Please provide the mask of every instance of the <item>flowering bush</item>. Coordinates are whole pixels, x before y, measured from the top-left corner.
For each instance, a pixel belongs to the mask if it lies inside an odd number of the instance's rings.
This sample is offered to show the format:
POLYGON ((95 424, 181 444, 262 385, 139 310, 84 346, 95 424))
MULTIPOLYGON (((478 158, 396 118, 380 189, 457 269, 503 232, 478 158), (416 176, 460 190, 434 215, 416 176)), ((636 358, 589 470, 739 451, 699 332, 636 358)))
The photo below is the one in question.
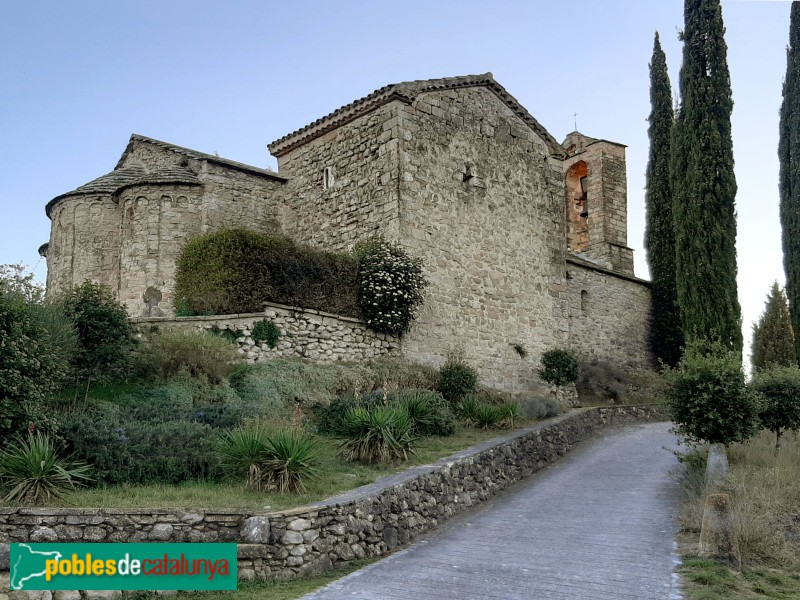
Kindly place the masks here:
POLYGON ((407 332, 423 300, 423 291, 428 282, 423 273, 423 263, 421 259, 412 257, 400 246, 389 242, 381 238, 374 238, 357 246, 356 252, 359 259, 359 306, 365 323, 375 331, 393 334, 401 334, 407 332))

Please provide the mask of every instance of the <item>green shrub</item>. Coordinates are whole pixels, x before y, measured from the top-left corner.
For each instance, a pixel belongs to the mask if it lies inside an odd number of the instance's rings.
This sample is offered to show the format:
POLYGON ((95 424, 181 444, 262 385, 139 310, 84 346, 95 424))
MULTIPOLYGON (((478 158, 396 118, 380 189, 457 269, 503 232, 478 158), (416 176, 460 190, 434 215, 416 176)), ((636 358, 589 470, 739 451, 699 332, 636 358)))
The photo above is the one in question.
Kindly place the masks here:
POLYGON ((763 397, 759 412, 759 419, 762 425, 776 435, 775 453, 779 452, 782 432, 787 429, 800 429, 800 369, 796 367, 775 367, 755 375, 752 385, 763 397))
POLYGON ((555 349, 544 353, 541 360, 542 368, 539 375, 542 380, 553 385, 562 386, 577 381, 580 373, 580 368, 577 360, 573 354, 566 350, 555 349))
POLYGON ((447 400, 451 402, 457 402, 468 394, 475 392, 478 381, 478 375, 476 369, 466 364, 462 355, 454 353, 448 356, 447 360, 440 370, 436 388, 443 396, 447 400))
POLYGON ((74 367, 86 383, 88 389, 89 381, 109 381, 126 375, 132 363, 132 351, 136 343, 134 331, 128 320, 126 309, 117 301, 108 287, 87 280, 82 284, 71 289, 59 302, 66 316, 73 323, 78 337, 78 350, 73 360, 74 367))
POLYGON ((758 403, 757 394, 746 387, 740 356, 718 343, 693 342, 687 345, 684 355, 676 369, 666 373, 671 386, 668 392, 669 405, 678 433, 692 440, 702 440, 706 442, 727 444, 744 441, 754 434, 758 427, 758 403))
POLYGON ((407 412, 400 408, 388 406, 377 406, 372 408, 355 407, 348 410, 345 419, 345 435, 347 439, 341 444, 340 449, 344 458, 349 461, 357 460, 372 463, 389 461, 393 459, 406 459, 408 454, 412 452, 415 439, 413 435, 413 423, 407 412))
POLYGON ((254 324, 252 330, 252 337, 255 342, 258 343, 266 342, 269 348, 274 348, 276 347, 281 336, 281 331, 274 323, 265 319, 254 324))
POLYGON ((37 432, 24 438, 19 437, 4 448, 0 448, 0 483, 8 491, 2 501, 7 502, 19 502, 27 504, 41 504, 61 498, 64 491, 70 490, 92 481, 89 466, 80 462, 61 458, 55 447, 43 432, 37 432))
POLYGON ((216 457, 214 453, 212 429, 206 424, 197 422, 172 420, 163 422, 156 420, 138 421, 121 419, 119 412, 103 410, 92 414, 72 415, 63 419, 59 433, 64 440, 66 446, 76 457, 93 465, 99 481, 108 484, 131 483, 163 483, 174 484, 186 481, 216 477, 216 457))
POLYGON ((375 331, 398 335, 407 332, 423 301, 423 292, 427 282, 423 272, 423 263, 421 259, 411 257, 401 246, 391 243, 379 236, 358 245, 355 252, 359 260, 358 299, 361 315, 367 325, 375 331))
POLYGON ((198 237, 186 243, 177 262, 175 306, 184 314, 230 314, 262 311, 265 301, 321 310, 355 317, 359 315, 357 299, 357 263, 355 258, 349 255, 325 252, 297 244, 285 237, 265 235, 242 229, 225 229, 198 237))
POLYGON ((77 351, 77 335, 70 321, 66 319, 61 307, 51 303, 43 303, 43 287, 33 281, 33 274, 25 274, 23 265, 0 265, 0 440, 25 431, 32 420, 38 429, 48 425, 43 401, 72 377, 71 363, 77 351))
POLYGON ((180 329, 169 329, 150 335, 138 352, 138 366, 140 371, 146 378, 169 379, 183 372, 194 378, 208 381, 215 384, 219 383, 232 373, 236 367, 236 361, 239 357, 236 346, 224 338, 205 332, 180 329))

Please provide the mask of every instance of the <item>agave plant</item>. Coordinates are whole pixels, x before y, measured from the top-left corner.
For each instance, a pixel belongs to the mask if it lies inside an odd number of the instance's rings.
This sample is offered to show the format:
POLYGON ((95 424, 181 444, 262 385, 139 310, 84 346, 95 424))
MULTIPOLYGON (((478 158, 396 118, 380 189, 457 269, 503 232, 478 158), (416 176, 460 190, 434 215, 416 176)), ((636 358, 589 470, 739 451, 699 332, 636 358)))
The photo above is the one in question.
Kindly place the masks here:
POLYGON ((84 463, 60 457, 58 451, 46 434, 38 431, 12 441, 6 448, 0 449, 0 484, 10 490, 3 498, 3 502, 19 502, 27 504, 40 504, 62 498, 64 492, 86 484, 92 481, 91 467, 84 463))
POLYGON ((345 417, 346 439, 339 448, 347 461, 360 460, 371 463, 399 459, 407 459, 408 453, 413 453, 413 444, 415 440, 413 433, 413 422, 407 411, 401 408, 389 406, 377 406, 369 409, 360 407, 350 409, 345 417))
POLYGON ((455 420, 449 405, 438 391, 420 389, 410 389, 399 392, 396 396, 396 405, 406 410, 411 417, 414 433, 420 435, 429 435, 448 436, 455 433, 455 420))
POLYGON ((318 475, 317 461, 319 454, 319 449, 315 441, 311 438, 294 430, 281 430, 273 434, 267 443, 266 456, 262 466, 263 476, 270 485, 274 485, 280 492, 305 492, 305 482, 318 475))

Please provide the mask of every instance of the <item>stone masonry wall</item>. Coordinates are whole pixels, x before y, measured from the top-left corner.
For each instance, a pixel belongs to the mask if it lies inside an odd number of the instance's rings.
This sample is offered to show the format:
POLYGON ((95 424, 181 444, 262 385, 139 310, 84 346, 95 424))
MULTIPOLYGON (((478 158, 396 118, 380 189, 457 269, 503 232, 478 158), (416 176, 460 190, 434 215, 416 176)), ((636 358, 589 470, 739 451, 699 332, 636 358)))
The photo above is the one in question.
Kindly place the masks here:
POLYGON ((626 369, 652 369, 654 362, 649 346, 649 332, 651 313, 651 295, 649 282, 611 273, 601 268, 588 266, 582 261, 567 259, 567 284, 570 307, 569 330, 569 348, 584 358, 596 358, 626 369))
POLYGON ((412 360, 440 366, 449 350, 463 350, 467 362, 477 368, 482 381, 492 387, 512 391, 531 389, 537 385, 535 370, 544 351, 566 344, 568 329, 564 279, 565 226, 564 193, 561 162, 550 158, 547 144, 488 88, 478 87, 421 94, 411 106, 403 105, 400 112, 401 166, 401 240, 414 255, 423 257, 430 283, 420 316, 403 342, 403 354, 412 360), (513 344, 524 346, 528 355, 524 360, 514 351, 513 344))
MULTIPOLYGON (((238 574, 240 579, 302 577, 343 565, 357 558, 382 556, 411 541, 455 515, 465 511, 554 462, 580 442, 606 426, 650 420, 664 420, 667 411, 661 406, 582 409, 457 453, 432 465, 416 467, 353 491, 306 507, 274 513, 255 513, 225 510, 140 509, 0 508, 0 571, 9 571, 7 544, 21 542, 129 542, 238 542, 238 574)), ((22 600, 27 600, 25 593, 14 592, 22 600)))
POLYGON ((258 363, 280 357, 300 357, 321 362, 348 361, 361 361, 400 354, 400 342, 397 337, 375 332, 356 319, 319 311, 268 303, 263 313, 206 317, 156 318, 142 318, 132 320, 144 330, 149 326, 170 327, 229 330, 238 334, 237 343, 243 359, 250 363, 258 363), (252 337, 253 324, 263 320, 273 322, 281 330, 281 336, 275 348, 270 348, 266 342, 256 343, 252 337))
POLYGON ((286 232, 298 242, 311 243, 332 250, 346 250, 355 243, 378 233, 396 240, 398 228, 398 175, 397 102, 392 102, 305 144, 278 156, 280 174, 290 177, 285 194, 286 201, 292 210, 287 215, 286 232), (326 168, 332 178, 326 189, 325 178, 326 168))
POLYGON ((119 274, 120 236, 118 207, 110 195, 97 194, 93 195, 77 195, 66 198, 56 205, 51 212, 51 232, 47 254, 48 273, 47 278, 48 294, 57 294, 88 279, 105 284, 113 290, 117 289, 119 274))

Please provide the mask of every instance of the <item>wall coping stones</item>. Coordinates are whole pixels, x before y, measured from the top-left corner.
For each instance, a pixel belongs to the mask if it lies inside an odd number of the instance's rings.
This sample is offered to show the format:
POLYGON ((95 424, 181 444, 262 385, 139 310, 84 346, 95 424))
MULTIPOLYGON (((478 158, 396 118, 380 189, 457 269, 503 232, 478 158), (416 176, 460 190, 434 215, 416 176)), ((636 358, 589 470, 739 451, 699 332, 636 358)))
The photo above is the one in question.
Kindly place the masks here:
POLYGON ((138 323, 183 322, 200 321, 227 320, 243 318, 253 318, 264 317, 267 311, 271 308, 285 310, 297 313, 317 315, 355 324, 366 326, 363 321, 357 318, 335 314, 319 310, 287 305, 276 303, 264 302, 265 309, 263 312, 247 313, 238 313, 222 315, 191 316, 175 317, 166 316, 164 317, 137 317, 129 319, 133 323, 138 323))

